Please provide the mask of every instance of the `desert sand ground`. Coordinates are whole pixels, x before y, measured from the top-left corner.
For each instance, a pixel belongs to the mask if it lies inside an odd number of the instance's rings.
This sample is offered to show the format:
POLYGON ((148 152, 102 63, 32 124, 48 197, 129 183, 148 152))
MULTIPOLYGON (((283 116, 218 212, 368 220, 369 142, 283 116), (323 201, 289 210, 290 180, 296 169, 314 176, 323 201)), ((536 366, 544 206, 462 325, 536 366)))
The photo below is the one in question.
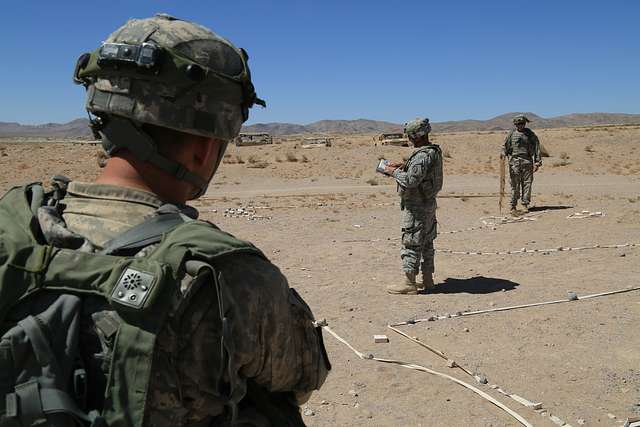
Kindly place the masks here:
MULTIPOLYGON (((573 426, 620 426, 627 417, 640 416, 640 291, 578 301, 472 316, 463 316, 399 327, 402 331, 439 350, 465 368, 489 379, 485 386, 431 352, 387 329, 388 323, 515 305, 566 299, 570 290, 581 296, 640 285, 640 246, 583 250, 492 255, 436 253, 436 291, 411 297, 386 295, 385 285, 402 279, 399 257, 399 208, 394 182, 372 171, 379 157, 399 159, 410 154, 410 148, 374 146, 371 135, 336 137, 333 148, 302 149, 293 137, 265 147, 231 147, 206 196, 194 203, 204 217, 237 236, 254 242, 279 266, 310 305, 318 319, 326 319, 330 327, 361 352, 416 363, 472 384, 522 415, 531 425, 554 426, 550 414, 573 426), (543 406, 544 412, 527 408, 489 387, 493 384, 543 406), (254 220, 224 214, 228 209, 256 207, 254 220), (388 334, 390 343, 374 344, 373 334, 388 334)), ((608 126, 537 131, 550 156, 535 176, 533 202, 536 207, 527 220, 486 227, 485 223, 498 222, 498 154, 505 132, 474 132, 433 135, 445 152, 445 185, 438 203, 439 232, 436 250, 483 252, 640 243, 640 126, 608 126), (583 219, 567 219, 570 214, 586 210, 605 214, 583 219)), ((334 368, 322 389, 305 405, 305 421, 312 426, 511 426, 520 424, 495 406, 452 381, 421 372, 358 358, 352 351, 325 332, 324 339, 334 368)), ((66 142, 30 140, 0 140, 0 189, 35 180, 47 181, 52 174, 64 174, 79 180, 90 180, 97 174, 96 147, 66 142)))

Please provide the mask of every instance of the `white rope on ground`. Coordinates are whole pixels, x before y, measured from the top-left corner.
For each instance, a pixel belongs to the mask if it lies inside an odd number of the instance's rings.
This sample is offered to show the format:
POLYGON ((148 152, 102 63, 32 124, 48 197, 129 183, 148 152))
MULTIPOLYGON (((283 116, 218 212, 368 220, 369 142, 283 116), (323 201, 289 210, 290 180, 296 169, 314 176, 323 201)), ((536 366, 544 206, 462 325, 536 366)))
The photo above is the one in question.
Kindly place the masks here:
MULTIPOLYGON (((447 361, 448 366, 451 368, 458 368, 481 384, 488 384, 488 379, 485 377, 480 375, 476 375, 453 360, 448 358, 443 352, 421 341, 416 337, 412 337, 398 329, 388 324, 388 328, 411 341, 423 347, 447 361)), ((490 387, 500 393, 508 397, 518 403, 530 409, 541 411, 543 410, 542 402, 533 402, 516 394, 507 392, 499 386, 493 383, 490 387)))
POLYGON ((335 338, 344 344, 356 354, 361 360, 370 360, 382 363, 393 364, 409 369, 421 371, 450 380, 472 391, 493 404, 500 408, 523 425, 527 427, 534 427, 526 419, 499 401, 483 391, 469 384, 449 375, 419 365, 398 360, 379 358, 370 353, 366 355, 356 349, 344 339, 331 329, 325 322, 317 322, 317 326, 320 326, 335 338))
POLYGON ((587 210, 582 210, 584 211, 573 213, 566 217, 568 219, 581 219, 595 217, 604 217, 605 215, 603 212, 599 211, 595 212, 591 212, 587 210))
POLYGON ((466 317, 476 315, 513 310, 548 305, 578 301, 624 293, 640 290, 640 286, 637 287, 631 287, 623 289, 604 292, 582 296, 573 295, 572 297, 565 299, 526 304, 473 311, 461 312, 438 316, 433 316, 426 318, 394 323, 389 325, 395 327, 430 321, 442 320, 451 318, 466 317))
POLYGON ((453 360, 448 358, 443 352, 421 341, 414 337, 412 337, 398 329, 388 324, 387 327, 400 335, 421 346, 425 348, 443 359, 447 362, 449 367, 456 367, 460 369, 467 374, 475 378, 473 373, 462 366, 458 364, 453 360))
POLYGON ((532 249, 522 248, 518 250, 498 251, 456 251, 449 249, 435 249, 435 252, 456 255, 512 255, 529 253, 530 254, 545 254, 557 252, 576 251, 598 249, 613 249, 629 247, 636 247, 640 246, 640 243, 626 243, 624 244, 611 244, 605 245, 597 244, 588 246, 576 247, 562 247, 562 246, 554 248, 538 249, 532 249))
MULTIPOLYGON (((488 229, 496 230, 497 226, 513 223, 520 223, 528 221, 534 221, 537 219, 533 217, 550 211, 548 210, 533 213, 516 218, 502 217, 487 217, 481 218, 483 225, 461 229, 444 231, 438 232, 438 235, 451 234, 488 229), (499 220, 496 222, 488 221, 488 219, 494 219, 499 220)), ((401 237, 394 237, 385 239, 378 238, 374 239, 359 239, 343 240, 342 243, 378 242, 381 241, 390 241, 401 240, 401 237)))

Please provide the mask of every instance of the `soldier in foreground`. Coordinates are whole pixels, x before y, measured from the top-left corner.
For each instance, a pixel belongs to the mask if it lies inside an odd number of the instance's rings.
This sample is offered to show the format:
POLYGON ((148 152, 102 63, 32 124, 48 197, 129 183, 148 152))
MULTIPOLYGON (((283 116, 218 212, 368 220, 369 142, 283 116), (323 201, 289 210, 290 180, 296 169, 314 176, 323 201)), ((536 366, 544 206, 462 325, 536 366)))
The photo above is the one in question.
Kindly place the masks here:
POLYGON ((511 215, 517 215, 517 205, 518 199, 521 199, 524 212, 528 212, 531 197, 533 174, 541 167, 540 143, 538 138, 534 132, 525 125, 530 121, 525 115, 516 115, 513 120, 516 129, 511 130, 505 139, 502 152, 502 156, 508 156, 509 160, 509 171, 511 190, 511 215))
POLYGON ((55 191, 44 193, 38 184, 12 189, 0 203, 0 336, 5 332, 0 347, 32 341, 34 346, 0 352, 0 391, 9 403, 0 420, 25 425, 44 418, 56 426, 74 425, 78 420, 108 426, 199 426, 230 425, 257 426, 304 425, 298 407, 325 381, 330 365, 311 311, 275 265, 258 249, 197 218, 197 210, 184 204, 204 194, 230 142, 248 117, 249 108, 258 103, 247 64, 247 53, 204 27, 161 14, 147 19, 131 20, 111 35, 96 51, 79 57, 73 79, 87 88, 86 108, 92 115, 92 127, 110 158, 93 184, 55 178, 55 191), (53 349, 41 345, 41 327, 47 330, 53 349), (14 380, 1 374, 24 372, 14 380), (48 366, 37 364, 35 360, 48 360, 48 366), (60 352, 55 343, 68 344, 60 352), (15 271, 34 272, 15 276, 15 271))
POLYGON ((443 185, 443 173, 442 154, 440 148, 429 141, 430 124, 428 118, 412 120, 405 125, 405 133, 416 149, 405 163, 390 163, 384 171, 396 179, 401 200, 402 222, 402 245, 401 256, 405 277, 404 282, 387 287, 387 292, 393 294, 417 294, 419 290, 427 291, 434 288, 434 249, 433 242, 437 235, 436 206, 436 197, 443 185), (421 267, 422 273, 421 287, 416 281, 416 277, 421 267))

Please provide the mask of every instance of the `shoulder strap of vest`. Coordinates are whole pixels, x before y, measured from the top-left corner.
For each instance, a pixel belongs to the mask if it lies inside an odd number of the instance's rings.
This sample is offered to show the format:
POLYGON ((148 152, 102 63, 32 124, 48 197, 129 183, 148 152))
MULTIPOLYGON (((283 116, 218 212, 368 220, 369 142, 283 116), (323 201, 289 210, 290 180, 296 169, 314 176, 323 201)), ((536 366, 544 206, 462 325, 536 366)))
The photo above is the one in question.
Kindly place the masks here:
POLYGON ((410 161, 410 160, 420 153, 428 151, 433 150, 440 152, 441 152, 440 147, 434 144, 430 144, 425 146, 420 147, 414 151, 405 163, 405 167, 410 161))
POLYGON ((147 246, 160 242, 163 235, 169 232, 179 225, 189 220, 183 214, 177 213, 167 213, 153 216, 141 223, 129 229, 105 243, 104 248, 98 253, 108 255, 118 255, 131 252, 137 252, 147 246))

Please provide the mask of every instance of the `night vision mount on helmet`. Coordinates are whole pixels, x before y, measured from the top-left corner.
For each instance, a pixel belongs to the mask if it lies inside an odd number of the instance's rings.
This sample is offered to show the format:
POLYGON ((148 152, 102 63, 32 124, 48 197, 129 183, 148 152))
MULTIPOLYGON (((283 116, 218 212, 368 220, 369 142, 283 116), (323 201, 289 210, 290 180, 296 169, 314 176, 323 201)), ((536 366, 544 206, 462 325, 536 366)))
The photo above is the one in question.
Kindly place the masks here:
POLYGON ((152 18, 131 20, 115 32, 95 51, 81 55, 76 64, 73 80, 87 88, 86 110, 92 115, 91 126, 97 138, 102 139, 105 150, 111 155, 121 148, 129 149, 137 158, 150 162, 178 178, 192 182, 203 192, 209 182, 187 170, 180 164, 159 154, 155 143, 141 125, 149 124, 223 141, 218 164, 228 142, 237 136, 243 122, 249 118, 249 108, 256 104, 266 106, 265 102, 257 97, 247 62, 248 54, 225 39, 202 26, 159 13, 152 18))

